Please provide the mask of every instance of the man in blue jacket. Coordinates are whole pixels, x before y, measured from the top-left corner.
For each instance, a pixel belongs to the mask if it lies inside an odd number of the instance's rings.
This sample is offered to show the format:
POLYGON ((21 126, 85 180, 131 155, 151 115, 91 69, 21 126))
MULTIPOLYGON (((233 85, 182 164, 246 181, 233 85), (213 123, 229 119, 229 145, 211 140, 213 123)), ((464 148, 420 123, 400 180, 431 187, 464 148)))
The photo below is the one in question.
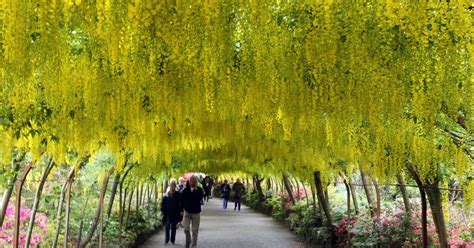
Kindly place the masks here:
POLYGON ((191 242, 193 247, 197 245, 198 234, 200 222, 201 205, 203 201, 203 189, 197 185, 197 178, 194 174, 189 181, 189 187, 186 187, 181 194, 181 203, 184 210, 183 224, 186 237, 186 248, 190 248, 191 242), (192 243, 191 241, 191 223, 192 224, 192 243))

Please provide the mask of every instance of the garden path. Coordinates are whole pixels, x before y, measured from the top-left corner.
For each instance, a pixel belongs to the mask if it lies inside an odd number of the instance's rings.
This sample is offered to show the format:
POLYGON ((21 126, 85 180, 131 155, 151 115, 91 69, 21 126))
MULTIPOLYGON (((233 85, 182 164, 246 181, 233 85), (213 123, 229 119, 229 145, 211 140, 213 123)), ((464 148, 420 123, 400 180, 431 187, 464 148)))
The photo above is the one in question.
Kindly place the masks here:
MULTIPOLYGON (((257 212, 243 205, 240 212, 233 210, 234 204, 230 201, 228 210, 223 210, 219 199, 212 199, 203 206, 198 242, 197 247, 206 248, 263 248, 267 247, 272 248, 301 248, 305 247, 303 243, 297 241, 296 237, 288 229, 271 218, 257 212)), ((164 230, 153 236, 139 247, 145 248, 160 247, 165 247, 164 242, 164 230)), ((185 239, 184 230, 181 228, 177 230, 176 245, 167 247, 174 247, 179 248, 184 247, 185 239)))

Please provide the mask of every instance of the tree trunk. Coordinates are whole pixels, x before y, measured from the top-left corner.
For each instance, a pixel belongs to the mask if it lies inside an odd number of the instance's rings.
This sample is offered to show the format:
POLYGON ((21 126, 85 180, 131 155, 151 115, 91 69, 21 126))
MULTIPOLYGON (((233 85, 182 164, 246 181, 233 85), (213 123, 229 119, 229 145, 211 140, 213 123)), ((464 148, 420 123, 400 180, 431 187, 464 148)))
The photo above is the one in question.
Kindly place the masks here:
POLYGON ((272 191, 273 189, 275 194, 276 193, 278 192, 278 185, 274 180, 274 178, 269 176, 268 179, 270 182, 271 185, 272 183, 272 191))
POLYGON ((119 247, 121 247, 122 241, 123 222, 123 218, 125 210, 125 204, 127 196, 127 190, 126 188, 123 192, 123 186, 124 185, 120 184, 119 189, 119 231, 119 247))
POLYGON ((123 207, 123 203, 126 199, 127 195, 127 190, 126 188, 124 193, 122 184, 120 184, 119 189, 119 247, 122 247, 122 233, 123 217, 124 209, 121 207, 123 207), (125 196, 124 194, 125 192, 125 196))
POLYGON ((378 184, 377 180, 374 180, 373 183, 375 188, 376 196, 376 203, 377 203, 376 207, 376 211, 377 217, 380 217, 381 213, 381 192, 379 187, 378 184))
POLYGON ((372 188, 372 184, 369 176, 363 172, 361 171, 360 170, 363 184, 363 186, 366 196, 368 204, 370 211, 371 217, 374 217, 375 215, 375 208, 374 204, 372 188))
MULTIPOLYGON (((311 192, 313 199, 313 207, 315 211, 316 209, 316 195, 315 190, 312 184, 311 185, 311 192)), ((321 219, 323 215, 322 216, 322 212, 320 213, 321 215, 321 219)))
MULTIPOLYGON (((123 175, 120 180, 119 187, 119 245, 120 247, 122 242, 123 224, 123 220, 125 208, 125 204, 127 196, 127 190, 128 186, 125 190, 125 192, 123 192, 123 186, 126 179, 126 178, 131 170, 134 166, 132 165, 126 169, 123 175)), ((127 164, 126 162, 125 165, 127 164)))
MULTIPOLYGON (((81 215, 81 220, 80 220, 78 236, 76 244, 77 244, 76 247, 80 247, 82 237, 83 227, 85 212, 86 208, 83 208, 81 215)), ((88 194, 86 198, 86 201, 84 205, 87 206, 90 194, 88 194)), ((68 246, 63 246, 66 247, 68 246)))
POLYGON ((58 240, 61 227, 62 215, 63 204, 66 191, 67 180, 63 185, 62 189, 61 190, 60 199, 59 199, 57 212, 56 219, 56 230, 53 238, 52 247, 55 248, 57 247, 58 240))
POLYGON ((133 199, 133 195, 135 190, 133 188, 130 193, 130 196, 128 200, 128 205, 127 212, 125 218, 124 226, 122 226, 126 229, 127 227, 130 213, 132 200, 133 199))
POLYGON ((1 204, 0 209, 0 228, 3 224, 3 223, 8 205, 10 199, 14 188, 14 183, 13 183, 9 185, 7 189, 4 190, 4 194, 3 195, 1 204))
MULTIPOLYGON (((103 234, 104 228, 103 219, 103 215, 104 203, 105 201, 103 200, 99 203, 101 204, 100 208, 101 210, 99 214, 99 248, 103 248, 103 234)), ((104 194, 104 199, 105 197, 105 192, 104 194)))
POLYGON ((266 181, 267 183, 267 189, 268 191, 272 191, 272 186, 271 179, 269 176, 266 181))
POLYGON ((19 162, 14 160, 12 161, 13 173, 14 174, 13 178, 10 178, 8 182, 8 187, 9 188, 5 189, 0 207, 0 228, 2 227, 4 220, 6 212, 14 187, 17 176, 16 175, 20 168, 19 162))
POLYGON ((420 186, 420 192, 422 204, 422 232, 423 248, 427 248, 428 247, 428 243, 427 224, 427 208, 426 195, 424 190, 422 187, 424 186, 420 186))
POLYGON ((292 203, 292 205, 295 205, 296 203, 296 201, 290 185, 289 182, 288 175, 285 173, 283 173, 283 182, 289 197, 292 203))
POLYGON ((255 187, 258 193, 259 201, 261 204, 264 198, 263 190, 261 186, 261 182, 263 181, 263 177, 261 180, 258 175, 255 175, 254 177, 255 187))
MULTIPOLYGON (((105 225, 103 225, 103 221, 101 216, 101 225, 100 234, 105 231, 108 225, 110 219, 111 211, 113 207, 114 202, 118 186, 119 186, 120 179, 120 175, 121 174, 117 173, 114 178, 114 181, 112 186, 111 193, 107 207, 105 225)), ((99 234, 99 245, 102 243, 100 243, 102 237, 99 234)))
POLYGON ((350 188, 353 202, 354 207, 356 215, 357 214, 359 214, 358 200, 357 197, 356 190, 355 186, 351 183, 349 183, 350 188))
POLYGON ((295 197, 297 201, 300 196, 299 193, 300 195, 300 186, 298 181, 295 177, 296 187, 296 192, 295 197))
POLYGON ((321 204, 324 211, 325 217, 326 215, 327 223, 328 227, 332 228, 332 219, 328 202, 324 193, 324 190, 321 182, 320 173, 321 172, 317 171, 315 172, 314 173, 314 177, 317 193, 318 199, 321 204))
POLYGON ((277 180, 278 184, 279 182, 279 186, 280 192, 279 190, 280 193, 284 191, 285 189, 284 185, 282 180, 277 180))
MULTIPOLYGON (((293 195, 295 191, 295 187, 293 182, 290 177, 289 179, 288 177, 288 181, 287 181, 289 185, 291 190, 293 193, 293 195)), ((282 182, 283 186, 285 184, 283 180, 282 182)), ((285 189, 286 191, 286 188, 285 189)))
POLYGON ((70 204, 71 192, 74 175, 74 173, 72 173, 70 180, 67 180, 66 195, 66 204, 65 223, 64 243, 64 247, 68 247, 69 228, 70 214, 70 204))
POLYGON ((38 207, 41 197, 43 188, 47 178, 51 171, 54 166, 54 163, 52 159, 46 167, 40 179, 40 180, 37 191, 36 192, 34 202, 32 207, 32 211, 27 231, 27 234, 25 244, 26 247, 29 247, 31 241, 31 237, 33 230, 36 215, 38 207))
POLYGON ((151 188, 149 183, 147 183, 147 203, 150 204, 152 195, 152 188, 151 188))
POLYGON ((139 206, 141 206, 142 189, 142 184, 139 184, 139 185, 137 189, 137 211, 139 208, 139 206))
POLYGON ((165 194, 168 188, 168 181, 167 178, 164 182, 164 186, 163 195, 165 194))
MULTIPOLYGON (((351 206, 350 202, 351 196, 350 191, 350 187, 344 175, 341 175, 341 176, 343 179, 344 184, 346 188, 347 195, 346 199, 347 203, 347 222, 349 226, 351 222, 351 206)), ((348 247, 352 246, 351 245, 350 236, 350 231, 348 231, 348 247)))
POLYGON ((27 176, 33 167, 33 163, 31 161, 23 171, 23 173, 20 178, 17 182, 15 188, 16 186, 16 195, 15 210, 14 231, 13 247, 19 247, 19 243, 20 221, 21 199, 22 188, 26 179, 27 176))
POLYGON ((136 188, 136 201, 135 205, 136 205, 135 207, 136 211, 135 213, 138 217, 140 202, 140 184, 138 184, 136 188))
POLYGON ((104 177, 99 199, 98 208, 96 212, 95 217, 92 224, 89 229, 87 235, 83 241, 81 242, 80 247, 83 248, 89 243, 93 236, 98 224, 99 220, 102 215, 104 198, 105 198, 106 191, 110 175, 112 174, 114 170, 114 166, 111 166, 111 167, 104 177))
POLYGON ((422 247, 424 248, 428 248, 428 242, 427 221, 427 208, 426 193, 422 182, 418 175, 414 169, 411 165, 406 165, 407 168, 409 172, 414 179, 417 185, 420 192, 422 207, 422 247))
POLYGON ((442 200, 440 189, 438 188, 439 184, 437 180, 434 184, 428 184, 425 189, 427 194, 430 205, 433 220, 436 227, 437 232, 439 239, 441 248, 448 248, 447 237, 445 222, 443 213, 442 200))
POLYGON ((154 184, 154 200, 155 208, 158 204, 158 186, 156 182, 154 184))
POLYGON ((326 205, 329 207, 329 202, 328 189, 327 191, 328 184, 324 189, 324 193, 326 205))
POLYGON ((411 208, 410 206, 409 199, 405 184, 405 181, 402 174, 397 174, 397 179, 400 189, 404 204, 405 210, 407 213, 411 213, 411 208))
POLYGON ((144 194, 145 196, 144 189, 144 184, 142 184, 140 188, 140 206, 142 206, 144 202, 144 194))
POLYGON ((318 201, 318 207, 319 213, 321 217, 321 219, 322 221, 325 215, 325 213, 322 201, 319 198, 318 194, 317 193, 318 201))
POLYGON ((405 210, 407 213, 411 213, 410 201, 408 197, 407 189, 405 185, 405 179, 404 179, 402 174, 397 174, 397 178, 398 186, 400 187, 400 191, 402 195, 403 201, 403 205, 405 206, 405 210))
POLYGON ((114 181, 112 186, 111 193, 107 209, 106 216, 107 221, 110 217, 111 212, 115 198, 115 197, 120 180, 120 175, 121 174, 117 173, 114 178, 114 181))
POLYGON ((307 190, 304 184, 304 181, 301 181, 301 182, 305 195, 306 203, 308 209, 309 207, 309 202, 307 190))
POLYGON ((52 246, 53 248, 57 247, 57 244, 61 226, 62 215, 63 203, 66 192, 67 186, 69 181, 71 180, 75 170, 75 166, 72 166, 66 180, 63 185, 58 205, 57 215, 56 217, 57 225, 54 237, 52 246))

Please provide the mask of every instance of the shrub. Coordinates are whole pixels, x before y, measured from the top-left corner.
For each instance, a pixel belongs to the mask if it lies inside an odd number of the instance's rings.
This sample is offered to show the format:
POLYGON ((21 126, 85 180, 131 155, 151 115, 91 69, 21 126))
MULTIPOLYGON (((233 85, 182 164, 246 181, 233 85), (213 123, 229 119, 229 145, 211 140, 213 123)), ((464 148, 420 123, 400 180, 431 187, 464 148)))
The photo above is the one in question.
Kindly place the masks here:
POLYGON ((296 234, 299 239, 315 244, 322 244, 328 240, 330 235, 329 231, 326 228, 322 227, 322 219, 319 213, 313 205, 306 206, 306 202, 302 201, 298 201, 295 205, 290 208, 290 212, 287 220, 290 226, 290 230, 296 234))
MULTIPOLYGON (((3 225, 0 229, 0 247, 7 246, 7 245, 11 246, 13 243, 15 210, 13 204, 8 204, 3 225)), ((38 246, 42 243, 45 238, 47 234, 47 226, 48 218, 44 213, 36 212, 35 223, 31 239, 30 246, 34 247, 38 246)), ((25 245, 28 225, 31 217, 32 211, 29 207, 22 207, 20 210, 20 231, 19 244, 22 248, 25 245)))
POLYGON ((269 214, 275 219, 279 221, 283 221, 285 220, 287 215, 285 210, 283 206, 284 205, 283 200, 279 196, 271 195, 265 199, 264 206, 265 208, 267 213, 269 214))
MULTIPOLYGON (((414 208, 411 215, 404 211, 403 207, 397 205, 394 209, 388 208, 378 217, 370 218, 367 213, 358 215, 354 226, 351 231, 355 234, 352 240, 352 245, 358 247, 370 247, 374 246, 391 247, 417 247, 421 245, 421 211, 414 208)), ((434 243, 437 238, 432 235, 436 233, 436 231, 433 223, 429 222, 430 243, 434 243)))
POLYGON ((261 203, 259 201, 258 194, 255 190, 253 191, 248 193, 247 192, 243 198, 243 203, 250 207, 251 208, 256 209, 260 209, 260 205, 261 203))

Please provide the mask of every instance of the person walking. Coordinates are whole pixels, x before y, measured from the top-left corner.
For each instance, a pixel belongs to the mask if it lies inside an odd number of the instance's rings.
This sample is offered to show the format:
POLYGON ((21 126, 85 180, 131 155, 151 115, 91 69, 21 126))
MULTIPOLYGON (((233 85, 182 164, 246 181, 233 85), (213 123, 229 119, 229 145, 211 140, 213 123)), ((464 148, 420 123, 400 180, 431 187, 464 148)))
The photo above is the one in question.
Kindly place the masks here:
POLYGON ((185 181, 183 177, 179 177, 178 181, 178 185, 176 190, 180 193, 182 193, 182 192, 184 189, 186 185, 185 186, 185 181))
POLYGON ((213 191, 215 182, 213 178, 211 177, 209 177, 211 193, 210 195, 210 199, 213 199, 213 191))
POLYGON ((191 244, 195 247, 197 244, 200 221, 201 205, 203 198, 203 191, 201 187, 197 186, 198 180, 194 174, 189 180, 189 187, 186 187, 181 194, 181 203, 184 210, 183 222, 186 239, 185 247, 189 248, 191 244), (191 237, 191 225, 192 227, 192 240, 191 237))
POLYGON ((229 198, 231 190, 230 186, 229 185, 227 180, 224 180, 224 183, 222 184, 220 189, 221 193, 221 197, 223 201, 223 209, 226 210, 227 208, 229 198))
POLYGON ((209 176, 206 176, 203 181, 202 183, 204 192, 204 200, 205 202, 209 202, 209 199, 211 195, 212 184, 211 183, 209 176))
POLYGON ((163 218, 163 222, 165 226, 165 246, 171 241, 174 246, 175 242, 177 224, 180 219, 181 208, 180 203, 180 193, 176 191, 176 183, 175 179, 171 179, 169 185, 169 190, 164 196, 162 200, 161 209, 162 214, 163 218))
MULTIPOLYGON (((176 190, 180 195, 180 204, 181 202, 181 195, 186 186, 186 182, 184 178, 183 177, 179 177, 178 180, 178 184, 176 190)), ((178 223, 176 228, 183 227, 182 223, 183 219, 183 211, 181 208, 181 212, 178 218, 178 223)))
POLYGON ((240 179, 237 179, 236 183, 234 183, 232 187, 232 191, 234 192, 234 203, 235 201, 234 211, 238 209, 239 212, 241 208, 241 199, 245 191, 245 187, 244 186, 240 181, 240 179))

